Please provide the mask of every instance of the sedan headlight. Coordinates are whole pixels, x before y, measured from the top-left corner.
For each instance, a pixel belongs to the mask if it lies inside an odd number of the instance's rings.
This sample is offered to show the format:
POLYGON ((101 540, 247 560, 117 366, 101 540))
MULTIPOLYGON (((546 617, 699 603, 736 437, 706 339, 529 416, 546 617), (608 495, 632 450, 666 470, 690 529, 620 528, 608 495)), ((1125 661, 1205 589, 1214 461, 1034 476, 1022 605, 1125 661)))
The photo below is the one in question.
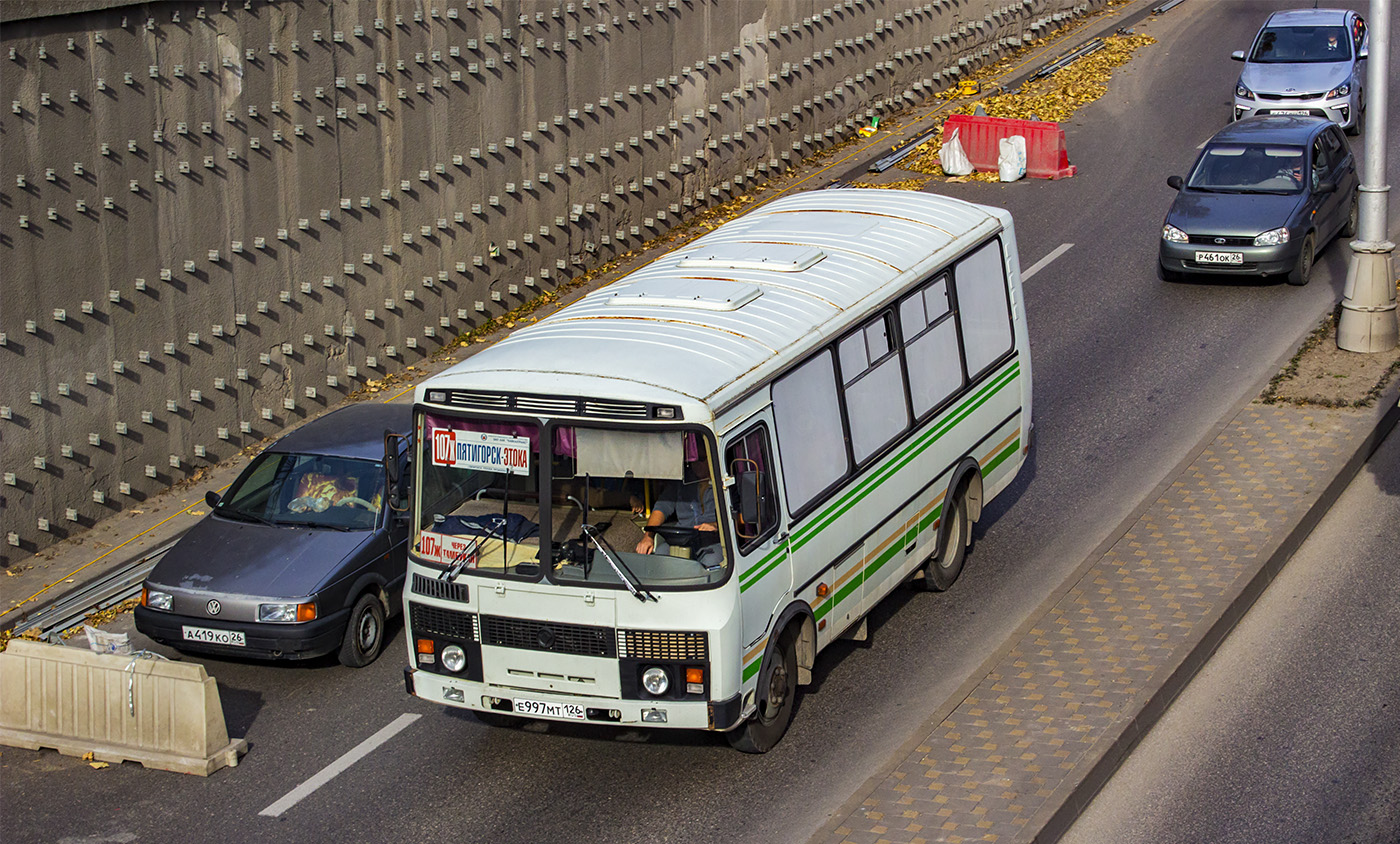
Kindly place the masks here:
POLYGON ((1185 243, 1189 242, 1189 238, 1186 233, 1176 227, 1169 224, 1164 224, 1162 231, 1162 239, 1168 242, 1179 243, 1185 243))
POLYGON ((1348 96, 1351 92, 1352 81, 1349 79, 1338 86, 1329 91, 1326 95, 1326 99, 1333 99, 1348 96))
POLYGON ((1243 99, 1251 100, 1255 99, 1254 93, 1243 84, 1238 82, 1235 91, 1236 97, 1243 99))
POLYGON ((314 620, 317 616, 315 603, 275 603, 259 604, 257 618, 259 622, 278 623, 294 623, 314 620))
POLYGON ((144 588, 141 600, 142 605, 152 609, 167 611, 172 610, 172 596, 171 594, 148 588, 144 588))
POLYGON ((1255 237, 1253 242, 1255 246, 1276 246, 1285 244, 1289 242, 1290 238, 1289 230, 1285 227, 1275 229, 1265 232, 1255 237))

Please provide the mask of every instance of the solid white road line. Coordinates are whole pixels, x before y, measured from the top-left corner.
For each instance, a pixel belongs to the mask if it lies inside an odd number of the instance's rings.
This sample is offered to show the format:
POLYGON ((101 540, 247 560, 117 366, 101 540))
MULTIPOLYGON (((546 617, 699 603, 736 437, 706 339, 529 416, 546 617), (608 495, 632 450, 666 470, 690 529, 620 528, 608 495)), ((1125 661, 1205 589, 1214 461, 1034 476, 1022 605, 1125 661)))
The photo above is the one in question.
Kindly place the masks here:
POLYGON ((1028 269, 1022 272, 1022 281, 1024 282, 1069 250, 1075 244, 1069 243, 1064 243, 1058 247, 1028 269))
POLYGON ((414 722, 422 715, 405 713, 277 801, 261 811, 259 816, 278 817, 297 803, 314 792, 414 722))

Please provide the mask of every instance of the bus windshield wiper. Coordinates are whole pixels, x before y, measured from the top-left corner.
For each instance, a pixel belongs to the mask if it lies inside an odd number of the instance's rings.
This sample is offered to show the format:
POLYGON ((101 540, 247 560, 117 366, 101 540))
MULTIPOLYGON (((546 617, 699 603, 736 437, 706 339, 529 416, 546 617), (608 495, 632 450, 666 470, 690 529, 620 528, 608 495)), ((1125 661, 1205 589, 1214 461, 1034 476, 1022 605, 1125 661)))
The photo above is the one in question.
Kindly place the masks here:
POLYGON ((659 602, 657 596, 642 586, 640 581, 630 570, 617 554, 610 544, 602 536, 595 526, 584 522, 581 529, 584 535, 591 540, 600 553, 635 598, 645 603, 646 601, 659 602))
POLYGON ((469 543, 455 556, 451 564, 438 578, 439 580, 452 581, 457 577, 480 545, 480 538, 474 536, 469 543))

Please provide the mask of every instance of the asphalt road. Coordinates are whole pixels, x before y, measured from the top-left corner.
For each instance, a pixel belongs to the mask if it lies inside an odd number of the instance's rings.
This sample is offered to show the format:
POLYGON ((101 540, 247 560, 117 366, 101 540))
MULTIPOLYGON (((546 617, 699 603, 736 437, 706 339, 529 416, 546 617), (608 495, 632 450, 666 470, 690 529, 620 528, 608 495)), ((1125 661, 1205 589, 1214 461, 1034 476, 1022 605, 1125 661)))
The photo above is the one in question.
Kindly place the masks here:
POLYGON ((1400 547, 1400 434, 1392 433, 1214 656, 1131 755, 1060 844, 1150 844, 1298 842, 1313 844, 1394 844, 1400 837, 1400 589, 1394 572, 1400 547))
POLYGON ((1116 74, 1108 95, 1066 124, 1070 156, 1080 173, 1068 180, 940 186, 938 191, 1010 208, 1016 218, 1023 269, 1058 254, 1026 282, 1034 368, 1037 450, 1015 486, 988 508, 962 580, 945 595, 899 590, 872 614, 868 643, 842 642, 823 653, 784 742, 763 757, 736 754, 721 736, 534 724, 522 730, 498 730, 404 694, 401 671, 406 657, 401 630, 382 659, 366 669, 205 661, 221 689, 232 736, 247 736, 252 749, 239 766, 204 779, 146 770, 130 764, 94 771, 80 761, 52 754, 5 750, 0 765, 5 840, 13 842, 246 840, 281 841, 364 840, 522 842, 805 841, 1152 490, 1229 409, 1261 386, 1340 294, 1348 255, 1344 245, 1324 250, 1312 283, 1162 284, 1154 271, 1158 230, 1172 193, 1164 179, 1185 170, 1201 143, 1225 122, 1238 65, 1227 56, 1246 45, 1268 12, 1286 3, 1192 0, 1139 27, 1160 40, 1116 74), (289 806, 284 797, 391 723, 403 728, 316 791, 289 806))

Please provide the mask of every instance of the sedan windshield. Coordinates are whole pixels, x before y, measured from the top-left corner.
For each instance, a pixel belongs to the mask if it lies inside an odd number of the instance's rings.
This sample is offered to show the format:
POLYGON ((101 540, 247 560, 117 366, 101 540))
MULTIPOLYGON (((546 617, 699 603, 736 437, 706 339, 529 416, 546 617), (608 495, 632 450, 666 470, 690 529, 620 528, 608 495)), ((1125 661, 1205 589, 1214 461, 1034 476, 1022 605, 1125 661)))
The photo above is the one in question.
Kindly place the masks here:
POLYGON ((1261 33, 1249 58, 1250 63, 1319 63, 1349 61, 1351 57, 1351 47, 1346 28, 1341 26, 1284 26, 1266 28, 1261 33))
POLYGON ((382 463, 368 460, 304 454, 265 452, 248 467, 224 496, 217 512, 225 517, 268 524, 366 531, 376 526, 383 503, 384 475, 382 463))
POLYGON ((1302 190, 1304 183, 1304 148, 1295 146, 1219 144, 1207 146, 1187 181, 1187 186, 1196 190, 1233 193, 1295 193, 1302 190))

